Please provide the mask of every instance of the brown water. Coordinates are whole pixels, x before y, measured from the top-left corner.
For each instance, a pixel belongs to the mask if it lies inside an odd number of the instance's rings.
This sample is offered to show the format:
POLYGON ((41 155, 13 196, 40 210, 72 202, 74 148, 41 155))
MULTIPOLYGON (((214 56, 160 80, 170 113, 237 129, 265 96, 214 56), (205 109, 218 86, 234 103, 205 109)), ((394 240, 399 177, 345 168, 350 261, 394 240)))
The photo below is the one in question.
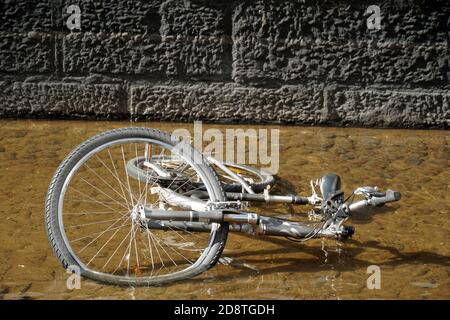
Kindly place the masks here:
MULTIPOLYGON (((287 180, 302 194, 309 194, 309 180, 330 171, 341 175, 346 193, 361 185, 374 185, 400 190, 403 196, 402 201, 352 219, 351 224, 356 227, 356 233, 352 240, 342 241, 316 239, 306 243, 294 243, 282 238, 253 238, 239 234, 230 235, 224 255, 229 263, 219 264, 209 271, 192 280, 163 287, 139 288, 122 288, 98 284, 89 280, 82 280, 81 289, 71 291, 66 288, 67 275, 56 259, 48 243, 43 225, 44 199, 50 179, 62 159, 78 144, 90 136, 107 129, 129 126, 126 122, 20 121, 0 120, 0 241, 0 296, 6 299, 30 298, 39 299, 226 299, 450 299, 450 152, 448 131, 420 131, 290 127, 263 127, 280 129, 280 177, 287 180), (369 290, 366 285, 369 265, 378 265, 381 271, 381 289, 369 290)), ((141 123, 138 125, 170 131, 176 128, 192 128, 190 124, 141 123)), ((224 129, 231 126, 211 125, 204 128, 214 127, 224 129)), ((298 214, 305 208, 294 208, 298 214)))

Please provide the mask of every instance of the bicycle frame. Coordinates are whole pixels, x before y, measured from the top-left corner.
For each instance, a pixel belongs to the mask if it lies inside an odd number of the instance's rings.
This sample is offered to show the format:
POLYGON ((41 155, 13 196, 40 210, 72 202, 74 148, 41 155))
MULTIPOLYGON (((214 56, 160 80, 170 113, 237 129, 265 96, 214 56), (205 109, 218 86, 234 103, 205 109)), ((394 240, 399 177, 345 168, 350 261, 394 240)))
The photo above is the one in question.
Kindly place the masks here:
POLYGON ((325 202, 333 203, 332 198, 336 197, 342 200, 338 202, 339 208, 334 208, 320 228, 316 226, 312 227, 301 223, 239 210, 243 201, 252 201, 270 203, 285 203, 301 205, 309 204, 327 210, 331 208, 328 204, 322 207, 323 198, 318 197, 312 184, 313 194, 309 197, 302 197, 295 195, 269 195, 268 190, 261 194, 256 194, 244 180, 221 163, 213 158, 209 157, 209 162, 218 166, 228 174, 236 179, 248 193, 226 193, 227 202, 219 203, 211 203, 201 200, 201 196, 208 199, 208 193, 204 191, 195 191, 200 198, 195 198, 182 195, 170 189, 161 187, 155 187, 150 191, 154 194, 158 192, 161 202, 188 209, 185 211, 164 210, 157 208, 141 207, 136 209, 135 216, 146 223, 148 228, 162 230, 179 230, 197 232, 211 232, 211 223, 229 223, 229 232, 242 232, 254 235, 265 235, 290 237, 300 239, 308 239, 318 237, 324 237, 347 238, 353 236, 355 229, 351 226, 342 225, 350 217, 351 211, 370 205, 376 206, 386 202, 396 201, 400 199, 400 193, 388 190, 388 194, 378 192, 376 188, 365 187, 356 189, 354 193, 365 195, 367 199, 348 205, 343 202, 343 194, 340 190, 340 178, 332 173, 323 177, 321 188, 322 195, 327 198, 325 202), (377 198, 372 198, 373 194, 377 198))
POLYGON ((375 187, 360 187, 345 199, 339 175, 329 173, 311 182, 312 192, 310 197, 286 194, 274 195, 268 193, 277 180, 271 174, 250 166, 218 162, 211 158, 207 162, 204 156, 187 144, 184 150, 178 150, 178 144, 168 133, 142 128, 121 128, 102 133, 88 140, 76 148, 62 163, 56 172, 50 184, 45 207, 45 219, 48 238, 60 262, 66 267, 74 263, 87 278, 116 285, 159 285, 191 278, 209 269, 217 262, 226 245, 228 231, 254 235, 282 236, 294 241, 304 241, 319 237, 344 239, 353 236, 354 228, 343 225, 355 210, 362 207, 379 205, 400 199, 400 193, 392 191, 381 192, 375 187), (307 218, 313 218, 300 222, 287 220, 252 208, 247 202, 278 203, 300 205, 310 205, 314 207, 307 218), (354 195, 363 196, 364 200, 353 203, 354 195), (109 188, 118 196, 109 195, 109 188), (175 151, 174 156, 164 156, 175 151))
POLYGON ((306 226, 296 222, 284 220, 277 218, 262 216, 255 213, 250 213, 238 211, 221 210, 200 212, 196 211, 172 211, 170 212, 161 210, 145 209, 145 218, 149 219, 147 226, 151 229, 166 230, 175 230, 197 232, 210 232, 212 223, 230 222, 229 231, 234 232, 240 232, 255 235, 261 235, 280 236, 297 238, 320 237, 340 237, 345 238, 353 234, 353 228, 337 224, 332 228, 323 229, 306 226))
MULTIPOLYGON (((158 187, 152 189, 152 193, 159 193, 161 200, 172 205, 189 209, 188 211, 176 211, 145 207, 138 208, 137 213, 143 221, 147 221, 147 226, 152 229, 167 230, 172 229, 196 232, 210 232, 212 223, 219 223, 228 222, 232 232, 241 232, 254 235, 267 235, 299 238, 320 237, 332 237, 347 238, 353 234, 354 228, 341 225, 349 217, 341 217, 329 221, 325 228, 310 227, 300 223, 243 211, 230 208, 234 204, 239 206, 239 202, 210 203, 178 194, 170 189, 158 187), (214 209, 221 206, 225 209, 214 209)), ((248 199, 249 195, 251 200, 269 202, 303 204, 317 204, 317 200, 310 198, 294 196, 273 196, 257 194, 232 193, 234 198, 248 199)), ((227 193, 227 197, 231 194, 227 193)))

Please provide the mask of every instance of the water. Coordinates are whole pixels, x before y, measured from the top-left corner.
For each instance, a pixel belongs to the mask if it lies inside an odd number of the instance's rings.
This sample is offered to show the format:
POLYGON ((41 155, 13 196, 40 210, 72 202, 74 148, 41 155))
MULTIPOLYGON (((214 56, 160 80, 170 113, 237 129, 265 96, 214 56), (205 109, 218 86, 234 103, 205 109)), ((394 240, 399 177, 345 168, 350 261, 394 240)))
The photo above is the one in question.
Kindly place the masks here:
MULTIPOLYGON (((0 217, 0 296, 6 299, 166 299, 407 299, 450 299, 450 163, 449 131, 428 131, 285 127, 263 127, 280 129, 280 178, 288 179, 300 194, 309 194, 309 180, 330 171, 339 174, 343 178, 344 190, 348 192, 361 185, 374 185, 400 190, 403 196, 402 201, 353 218, 351 222, 356 228, 356 233, 352 240, 343 242, 316 239, 306 243, 294 243, 282 238, 253 238, 239 234, 230 235, 223 257, 224 263, 192 280, 163 287, 139 288, 123 288, 101 285, 89 280, 82 280, 81 289, 71 291, 66 288, 67 275, 56 259, 47 241, 43 222, 44 200, 49 182, 57 166, 67 153, 83 140, 101 131, 131 125, 125 122, 27 121, 0 120, 0 217), (381 289, 369 290, 366 285, 369 265, 378 265, 381 271, 381 289)), ((193 127, 189 124, 141 123, 139 125, 170 131, 176 128, 193 127)), ((205 129, 212 127, 226 129, 223 125, 205 125, 205 129)), ((304 212, 304 208, 296 207, 296 214, 304 212)))

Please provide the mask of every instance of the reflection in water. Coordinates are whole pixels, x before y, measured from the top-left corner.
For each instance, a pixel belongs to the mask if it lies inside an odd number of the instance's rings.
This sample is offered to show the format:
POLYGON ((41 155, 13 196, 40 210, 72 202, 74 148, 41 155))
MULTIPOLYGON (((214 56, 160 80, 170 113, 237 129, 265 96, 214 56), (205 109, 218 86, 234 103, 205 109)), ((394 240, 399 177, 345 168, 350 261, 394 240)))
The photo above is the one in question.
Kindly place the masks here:
MULTIPOLYGON (((359 212, 350 222, 357 228, 353 239, 343 242, 332 240, 313 240, 302 244, 276 237, 256 238, 241 234, 231 234, 220 263, 209 271, 194 279, 164 287, 140 288, 120 288, 102 285, 83 279, 80 290, 69 291, 66 287, 67 275, 54 256, 47 240, 43 223, 44 199, 48 184, 56 168, 67 153, 83 140, 101 131, 131 125, 126 122, 32 121, 11 121, 1 120, 0 125, 0 212, 2 220, 0 227, 0 295, 7 299, 78 298, 161 299, 167 298, 182 299, 240 298, 259 299, 398 299, 450 298, 450 206, 449 133, 445 131, 386 130, 327 128, 280 127, 280 179, 275 191, 309 194, 309 181, 328 172, 335 172, 341 176, 346 193, 361 185, 371 185, 396 189, 402 192, 403 197, 400 202, 376 209, 359 212), (378 265, 381 270, 381 290, 370 290, 366 288, 367 268, 371 265, 378 265)), ((271 210, 272 214, 288 218, 304 218, 308 208, 287 206, 271 207, 258 206, 256 211, 271 210)), ((187 124, 141 123, 138 125, 170 131, 176 128, 193 128, 187 124)), ((212 127, 225 130, 225 125, 204 125, 205 129, 212 127)))

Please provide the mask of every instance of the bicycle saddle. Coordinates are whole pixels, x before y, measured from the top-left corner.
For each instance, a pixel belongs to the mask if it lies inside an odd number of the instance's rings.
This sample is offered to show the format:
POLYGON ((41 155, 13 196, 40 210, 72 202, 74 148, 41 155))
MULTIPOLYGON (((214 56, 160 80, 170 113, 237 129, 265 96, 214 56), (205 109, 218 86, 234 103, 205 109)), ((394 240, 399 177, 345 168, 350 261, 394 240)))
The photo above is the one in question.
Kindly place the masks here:
POLYGON ((339 196, 343 197, 343 193, 341 190, 341 180, 339 176, 333 173, 327 173, 321 178, 320 183, 320 190, 322 194, 323 200, 326 201, 333 199, 337 199, 339 196))

